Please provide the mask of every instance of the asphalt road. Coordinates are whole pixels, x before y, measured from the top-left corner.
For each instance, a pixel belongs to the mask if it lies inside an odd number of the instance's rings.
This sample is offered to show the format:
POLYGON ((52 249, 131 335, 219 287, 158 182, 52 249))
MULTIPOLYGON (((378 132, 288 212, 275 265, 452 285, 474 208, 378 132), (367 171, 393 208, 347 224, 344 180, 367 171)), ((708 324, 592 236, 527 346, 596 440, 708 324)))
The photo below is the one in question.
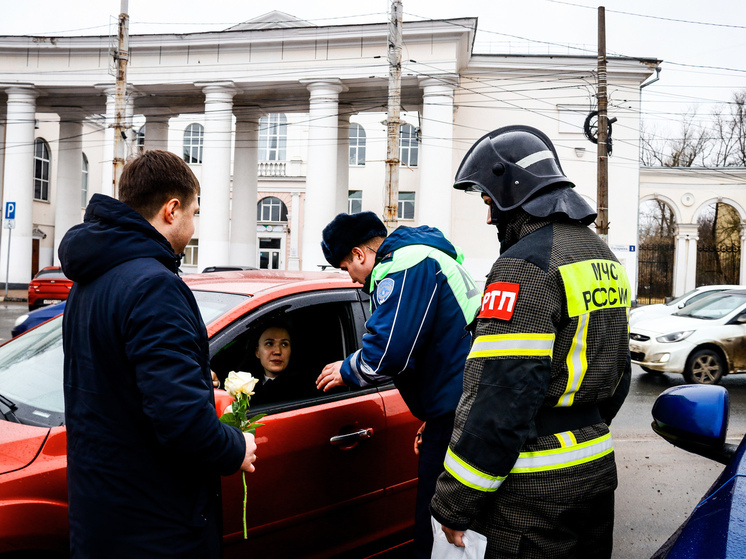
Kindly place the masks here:
POLYGON ((11 329, 13 328, 16 318, 28 312, 28 304, 25 302, 0 302, 0 343, 1 343, 11 338, 11 329))
MULTIPOLYGON (((688 516, 704 494, 723 469, 722 465, 674 447, 655 434, 650 427, 652 406, 657 396, 668 387, 684 384, 682 377, 677 375, 655 375, 644 373, 638 366, 633 366, 633 378, 629 396, 611 427, 615 445, 619 478, 619 487, 616 493, 616 514, 614 559, 637 559, 650 557, 688 516)), ((746 433, 746 374, 723 378, 722 384, 730 391, 731 414, 728 436, 729 442, 737 443, 746 433)), ((0 338, 3 342, 10 337, 10 331, 16 318, 27 312, 27 303, 0 302, 0 338)))
MULTIPOLYGON (((611 427, 618 467, 619 485, 616 496, 615 545, 613 559, 636 559, 650 557, 668 538, 687 517, 724 468, 721 464, 692 454, 672 446, 653 432, 650 426, 652 419, 651 410, 656 397, 667 388, 685 383, 680 375, 644 373, 639 367, 633 365, 633 378, 629 396, 611 427)), ((722 384, 729 390, 731 412, 727 442, 738 443, 746 432, 746 374, 723 378, 722 384)))

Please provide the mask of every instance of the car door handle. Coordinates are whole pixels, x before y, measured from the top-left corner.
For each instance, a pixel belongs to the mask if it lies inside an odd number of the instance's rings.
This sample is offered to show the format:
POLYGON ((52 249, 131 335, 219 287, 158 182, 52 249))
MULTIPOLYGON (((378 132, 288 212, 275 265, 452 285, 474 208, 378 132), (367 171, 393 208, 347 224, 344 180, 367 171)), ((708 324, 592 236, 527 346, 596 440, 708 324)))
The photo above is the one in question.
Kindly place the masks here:
POLYGON ((353 444, 358 441, 371 438, 373 435, 373 428, 366 428, 358 431, 342 435, 335 436, 330 439, 330 444, 334 446, 347 446, 353 444))

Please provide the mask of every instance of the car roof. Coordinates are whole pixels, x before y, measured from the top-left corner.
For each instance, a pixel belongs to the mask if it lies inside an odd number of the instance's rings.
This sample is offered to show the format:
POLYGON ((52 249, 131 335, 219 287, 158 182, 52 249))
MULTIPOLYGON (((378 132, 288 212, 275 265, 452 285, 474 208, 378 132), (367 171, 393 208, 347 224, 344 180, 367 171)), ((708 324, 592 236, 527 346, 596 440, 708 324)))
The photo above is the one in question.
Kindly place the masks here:
POLYGON ((327 289, 359 287, 359 284, 354 284, 346 273, 263 270, 250 270, 248 271, 234 271, 198 274, 189 274, 182 276, 187 285, 193 290, 229 293, 251 296, 256 296, 262 293, 290 287, 292 291, 305 291, 317 289, 327 289))

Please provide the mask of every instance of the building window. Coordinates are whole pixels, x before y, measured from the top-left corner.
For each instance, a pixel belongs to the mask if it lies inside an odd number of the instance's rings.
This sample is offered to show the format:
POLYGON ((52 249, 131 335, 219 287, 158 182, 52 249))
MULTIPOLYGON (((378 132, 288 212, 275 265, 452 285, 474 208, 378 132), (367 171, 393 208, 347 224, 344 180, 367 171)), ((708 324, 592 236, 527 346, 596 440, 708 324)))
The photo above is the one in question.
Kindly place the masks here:
POLYGON ((282 238, 264 237, 259 237, 259 269, 280 269, 280 266, 282 242, 282 238))
POLYGON ((348 209, 347 214, 353 214, 360 213, 362 210, 362 190, 352 190, 348 192, 348 209))
POLYGON ((366 134, 364 129, 361 125, 352 123, 350 126, 349 133, 349 162, 350 166, 365 166, 366 148, 366 134))
POLYGON ((200 164, 202 163, 204 133, 204 129, 202 125, 197 123, 193 123, 186 127, 184 134, 184 153, 183 158, 187 163, 200 164))
POLYGON ((418 165, 418 141, 416 128, 409 124, 405 124, 400 127, 400 161, 402 166, 407 166, 414 167, 418 165))
POLYGON ((88 200, 88 185, 89 167, 89 163, 87 157, 83 152, 82 157, 81 180, 81 207, 84 208, 87 206, 88 200))
POLYGON ((259 161, 282 161, 286 160, 287 137, 287 119, 285 115, 280 113, 272 113, 260 118, 259 125, 259 161))
POLYGON ((398 198, 397 217, 398 219, 409 220, 414 220, 415 200, 415 192, 399 192, 398 198))
POLYGON ((265 197, 257 205, 257 222, 287 222, 287 207, 279 198, 273 197, 265 197))
POLYGON ((198 240, 192 238, 189 242, 185 248, 184 256, 182 260, 182 265, 187 266, 197 266, 198 262, 198 240))
POLYGON ((48 145, 44 139, 36 139, 34 143, 34 200, 49 201, 50 160, 50 153, 48 145))
POLYGON ((136 147, 138 153, 142 153, 145 148, 145 135, 146 125, 144 125, 137 131, 136 138, 136 147))

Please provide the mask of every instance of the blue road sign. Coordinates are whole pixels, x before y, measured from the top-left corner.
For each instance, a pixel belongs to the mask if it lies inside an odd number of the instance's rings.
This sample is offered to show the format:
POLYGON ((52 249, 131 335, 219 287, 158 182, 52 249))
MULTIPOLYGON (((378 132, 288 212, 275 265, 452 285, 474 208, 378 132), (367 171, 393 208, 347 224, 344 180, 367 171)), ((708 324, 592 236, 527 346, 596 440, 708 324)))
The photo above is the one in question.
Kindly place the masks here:
POLYGON ((15 202, 6 202, 5 215, 5 219, 15 219, 15 214, 16 206, 15 202))

